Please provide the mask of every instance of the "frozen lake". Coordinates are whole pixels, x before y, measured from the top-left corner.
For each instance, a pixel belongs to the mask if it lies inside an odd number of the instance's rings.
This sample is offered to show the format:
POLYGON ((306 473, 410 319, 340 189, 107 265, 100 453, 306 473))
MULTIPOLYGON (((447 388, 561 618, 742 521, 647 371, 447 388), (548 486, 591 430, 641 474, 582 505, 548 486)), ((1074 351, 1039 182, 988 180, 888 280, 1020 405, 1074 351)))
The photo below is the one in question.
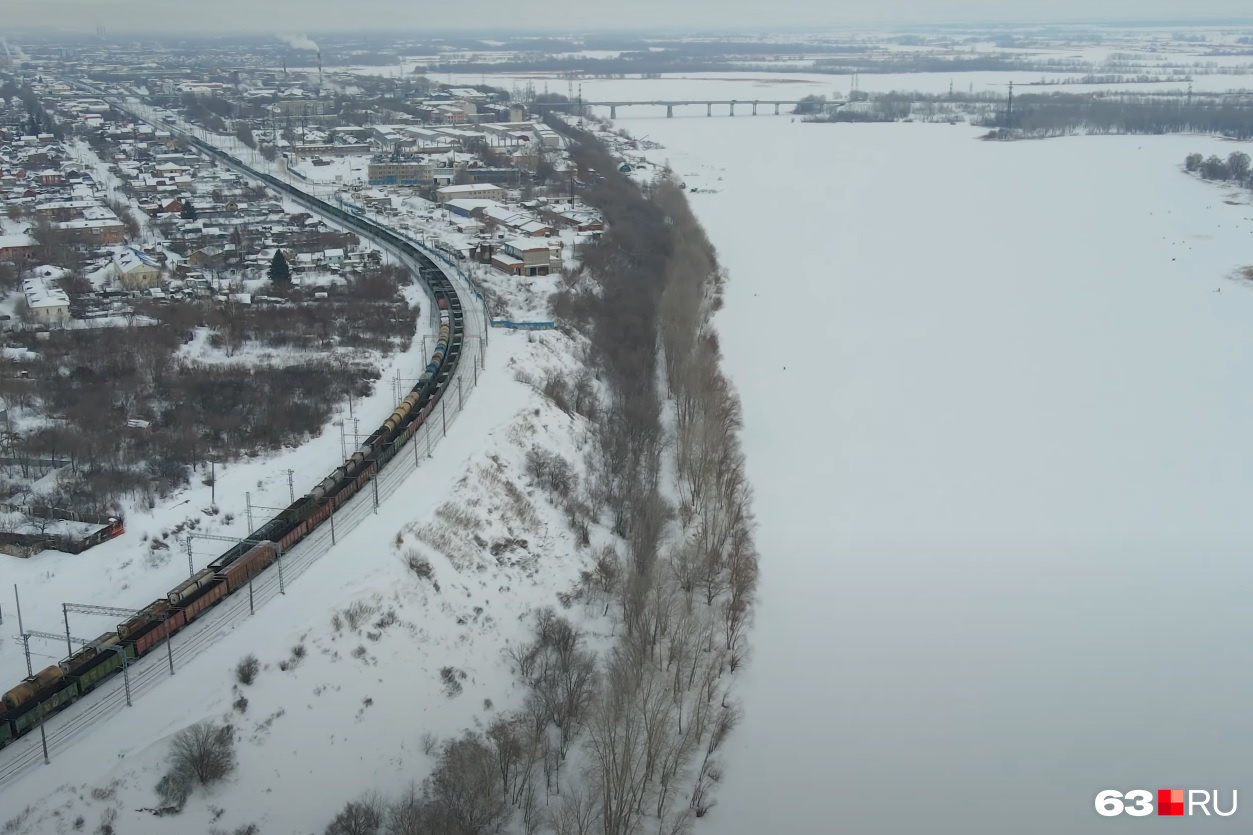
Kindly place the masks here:
MULTIPOLYGON (((1227 277, 1253 258, 1253 207, 1224 203, 1230 191, 1180 174, 1186 152, 1226 154, 1240 146, 1200 137, 1084 138, 1005 144, 980 143, 971 128, 921 125, 805 125, 786 118, 695 118, 622 120, 621 125, 657 141, 689 186, 720 190, 692 200, 733 279, 719 324, 728 369, 744 398, 748 463, 756 498, 763 580, 753 663, 742 691, 748 718, 732 740, 721 798, 707 831, 725 834, 848 832, 1074 833, 1124 831, 1133 820, 1097 817, 1092 801, 1102 789, 1253 789, 1248 756, 1253 522, 1253 290, 1227 277)), ((1230 831, 1241 815, 1209 824, 1230 831)))

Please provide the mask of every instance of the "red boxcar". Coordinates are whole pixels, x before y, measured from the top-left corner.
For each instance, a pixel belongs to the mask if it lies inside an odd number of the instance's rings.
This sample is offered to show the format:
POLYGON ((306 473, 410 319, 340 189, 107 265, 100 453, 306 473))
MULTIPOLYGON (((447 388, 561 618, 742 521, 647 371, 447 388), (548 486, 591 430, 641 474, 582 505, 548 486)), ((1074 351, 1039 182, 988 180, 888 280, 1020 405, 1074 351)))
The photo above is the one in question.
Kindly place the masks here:
POLYGON ((186 622, 186 615, 184 611, 179 610, 170 615, 165 621, 160 623, 157 628, 150 631, 136 641, 136 653, 141 656, 147 652, 184 626, 186 622))
POLYGON ((238 590, 247 584, 250 579, 275 561, 277 553, 273 544, 266 543, 258 545, 225 570, 224 575, 231 592, 238 590))
POLYGON ((201 596, 184 608, 185 614, 185 622, 189 623, 209 608, 221 600, 227 593, 227 585, 224 581, 218 580, 201 596))
POLYGON ((293 545, 299 541, 305 536, 309 529, 309 523, 307 520, 297 526, 279 541, 279 550, 284 553, 293 545))

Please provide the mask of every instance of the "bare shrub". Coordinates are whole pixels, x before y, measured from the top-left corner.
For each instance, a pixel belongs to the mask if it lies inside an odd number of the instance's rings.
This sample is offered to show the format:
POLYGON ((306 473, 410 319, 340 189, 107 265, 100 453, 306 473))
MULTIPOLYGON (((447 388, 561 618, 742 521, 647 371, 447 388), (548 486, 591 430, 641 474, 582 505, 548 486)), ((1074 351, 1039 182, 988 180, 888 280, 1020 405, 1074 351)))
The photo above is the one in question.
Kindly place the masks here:
POLYGON ((203 720, 177 733, 172 739, 170 757, 171 771, 203 786, 224 779, 235 767, 237 762, 235 748, 234 728, 229 725, 219 725, 209 720, 203 720))
POLYGON ((450 666, 446 666, 441 669, 440 674, 440 678, 444 685, 446 695, 451 698, 460 694, 463 690, 463 686, 459 678, 465 679, 465 673, 458 670, 454 667, 450 666))
POLYGON ((236 668, 236 678, 239 683, 245 685, 251 685, 255 680, 260 670, 260 663, 258 659, 255 655, 250 654, 240 661, 236 668))
POLYGON ((188 774, 174 770, 170 770, 160 779, 156 786, 156 792, 164 808, 178 813, 183 809, 192 789, 192 782, 188 774))
POLYGON ((423 733, 420 739, 421 747, 424 754, 428 756, 432 756, 438 751, 439 745, 439 740, 437 736, 428 731, 423 733))
POLYGON ((233 703, 233 708, 241 714, 246 712, 249 702, 245 696, 241 694, 233 703))
POLYGON ((291 652, 293 658, 299 660, 305 658, 307 651, 305 645, 302 643, 292 647, 291 652))
POLYGON ((433 567, 429 560, 422 556, 416 549, 411 549, 406 552, 405 557, 408 566, 420 579, 431 579, 433 576, 433 567))
POLYGON ((550 372, 546 377, 541 389, 544 395, 549 399, 560 409, 568 414, 572 411, 570 386, 564 378, 557 372, 550 372))
POLYGON ((368 621, 377 611, 377 607, 363 600, 354 601, 354 602, 343 611, 344 618, 350 628, 355 631, 359 629, 362 623, 368 621))
POLYGON ((101 820, 96 830, 96 835, 115 835, 115 830, 113 825, 117 818, 117 809, 113 807, 109 807, 104 810, 101 815, 101 820))
POLYGON ((534 446, 528 451, 526 459, 526 472, 543 488, 563 500, 568 499, 577 485, 578 478, 571 464, 561 456, 534 446))

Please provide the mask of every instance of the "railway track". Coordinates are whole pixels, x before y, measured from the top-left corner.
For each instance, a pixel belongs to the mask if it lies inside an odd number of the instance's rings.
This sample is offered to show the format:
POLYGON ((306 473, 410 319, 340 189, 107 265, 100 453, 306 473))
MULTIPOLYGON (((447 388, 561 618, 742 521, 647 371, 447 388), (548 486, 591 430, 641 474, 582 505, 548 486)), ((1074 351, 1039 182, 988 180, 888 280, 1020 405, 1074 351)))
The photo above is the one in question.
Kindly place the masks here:
MULTIPOLYGON (((36 708, 42 717, 34 724, 27 723, 0 753, 0 793, 55 754, 68 750, 77 740, 159 686, 170 672, 207 651, 258 606, 278 595, 400 487, 460 413, 464 392, 477 382, 476 366, 483 361, 489 318, 482 292, 455 265, 441 266, 443 256, 362 215, 329 204, 271 175, 259 172, 227 152, 180 130, 181 134, 204 155, 279 192, 332 223, 355 231, 408 266, 433 299, 432 314, 439 312, 436 351, 416 387, 366 443, 315 488, 202 571, 205 588, 225 589, 205 608, 187 616, 186 626, 142 622, 145 636, 158 639, 139 652, 120 676, 121 663, 96 685, 63 703, 60 697, 80 682, 72 678, 74 659, 89 649, 103 657, 116 657, 96 650, 107 634, 60 664, 70 685, 38 692, 30 703, 17 703, 23 717, 36 708), (247 563, 267 547, 274 556, 255 571, 247 563), (228 575, 246 566, 248 594, 228 575), (478 300, 468 312, 461 303, 462 298, 478 300)), ((7 730, 18 728, 13 694, 34 682, 33 678, 4 695, 0 722, 13 722, 7 730)), ((117 634, 130 655, 138 639, 128 641, 122 625, 117 634)), ((175 609, 194 609, 177 603, 185 584, 169 594, 175 609)), ((182 593, 187 600, 205 602, 198 589, 182 593)), ((112 100, 113 106, 145 121, 153 122, 112 100)), ((98 87, 80 85, 100 95, 98 87)), ((167 605, 165 598, 149 606, 167 605)))

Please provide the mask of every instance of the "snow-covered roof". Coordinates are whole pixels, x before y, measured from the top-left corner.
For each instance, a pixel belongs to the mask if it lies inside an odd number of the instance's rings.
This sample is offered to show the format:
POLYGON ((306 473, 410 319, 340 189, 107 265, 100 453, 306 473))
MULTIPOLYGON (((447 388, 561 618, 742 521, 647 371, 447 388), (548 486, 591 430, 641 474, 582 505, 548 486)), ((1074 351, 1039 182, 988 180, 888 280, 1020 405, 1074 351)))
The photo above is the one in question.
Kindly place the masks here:
POLYGON ((0 249, 17 248, 34 246, 36 242, 28 235, 20 234, 14 235, 0 235, 0 249))
POLYGON ((448 201, 445 205, 467 212, 471 213, 477 210, 488 210, 494 208, 503 208, 498 201, 487 199, 456 198, 448 201))
POLYGON ((114 253, 113 260, 115 265, 120 271, 128 273, 141 269, 159 269, 160 265, 155 259, 140 250, 133 247, 126 247, 114 253))
POLYGON ((51 285, 42 277, 27 278, 23 283, 23 289, 27 304, 32 309, 63 307, 69 307, 69 297, 64 291, 51 285))
POLYGON ((501 187, 490 184, 466 184, 462 185, 451 185, 442 187, 437 191, 441 194, 473 193, 479 191, 505 191, 501 187))
POLYGON ((541 250, 547 250, 549 247, 546 241, 527 238, 520 238, 505 242, 504 245, 521 252, 531 252, 541 250))

